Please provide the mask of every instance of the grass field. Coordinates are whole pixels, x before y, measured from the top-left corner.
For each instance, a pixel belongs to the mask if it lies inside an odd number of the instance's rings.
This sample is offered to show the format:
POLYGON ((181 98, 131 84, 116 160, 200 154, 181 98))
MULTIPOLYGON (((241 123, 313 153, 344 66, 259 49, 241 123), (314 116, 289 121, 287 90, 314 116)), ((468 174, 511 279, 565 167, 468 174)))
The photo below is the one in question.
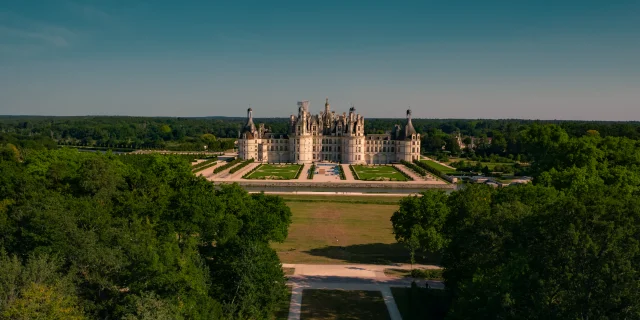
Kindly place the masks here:
POLYGON ((420 161, 435 169, 440 171, 445 174, 451 173, 457 171, 454 169, 452 169, 434 161, 430 160, 422 160, 420 161))
MULTIPOLYGON (((366 263, 386 264, 393 263, 409 263, 409 253, 404 247, 396 242, 393 234, 390 219, 393 213, 397 210, 400 197, 373 196, 369 197, 332 197, 339 201, 374 200, 388 201, 385 203, 372 204, 333 202, 328 196, 324 201, 298 202, 295 197, 302 198, 301 196, 289 196, 289 201, 285 200, 292 212, 292 223, 289 229, 289 234, 284 243, 273 243, 272 247, 276 250, 283 263, 310 263, 321 264, 366 263)), ((436 261, 433 256, 418 260, 422 263, 430 263, 436 261)))
POLYGON ((352 165, 360 180, 371 180, 394 181, 406 181, 408 180, 405 176, 392 166, 378 166, 356 165, 352 165))
POLYGON ((279 180, 285 180, 294 179, 302 166, 295 164, 262 164, 253 172, 246 179, 256 179, 279 180))
POLYGON ((305 320, 355 320, 359 319, 366 320, 386 320, 390 319, 384 300, 380 291, 363 291, 325 290, 305 289, 303 293, 300 319, 305 320))

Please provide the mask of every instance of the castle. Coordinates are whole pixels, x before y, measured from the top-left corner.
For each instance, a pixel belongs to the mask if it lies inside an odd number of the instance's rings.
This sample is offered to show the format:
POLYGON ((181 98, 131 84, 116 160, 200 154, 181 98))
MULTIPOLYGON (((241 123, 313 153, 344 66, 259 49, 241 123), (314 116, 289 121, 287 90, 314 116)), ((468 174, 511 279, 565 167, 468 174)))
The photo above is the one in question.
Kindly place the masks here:
POLYGON ((309 111, 309 101, 298 102, 298 116, 291 115, 289 121, 289 129, 287 133, 272 133, 261 124, 257 128, 253 122, 253 110, 249 108, 247 114, 247 121, 241 132, 238 142, 238 156, 243 159, 254 159, 259 162, 278 163, 294 163, 337 162, 351 164, 386 164, 402 160, 411 161, 420 157, 420 136, 413 127, 411 120, 411 110, 407 110, 406 126, 396 125, 392 131, 384 134, 364 134, 364 118, 358 114, 353 106, 349 109, 349 113, 338 114, 330 110, 330 105, 327 98, 324 111, 317 115, 312 115, 309 111))

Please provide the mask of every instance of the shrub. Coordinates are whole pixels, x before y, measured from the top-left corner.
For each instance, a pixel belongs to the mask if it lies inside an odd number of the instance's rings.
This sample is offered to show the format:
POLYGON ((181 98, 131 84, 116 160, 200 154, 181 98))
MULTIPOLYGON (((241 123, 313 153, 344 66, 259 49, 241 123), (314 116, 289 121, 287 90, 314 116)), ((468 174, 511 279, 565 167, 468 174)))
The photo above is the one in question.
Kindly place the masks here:
POLYGON ((239 158, 234 159, 232 158, 233 160, 230 161, 226 164, 219 167, 215 168, 213 174, 218 173, 223 171, 237 164, 243 160, 239 158))
POLYGON ((241 164, 234 167, 228 172, 230 173, 234 173, 248 165, 254 162, 254 158, 247 160, 241 163, 241 164))
MULTIPOLYGON (((354 180, 360 180, 359 177, 356 172, 352 165, 349 165, 350 171, 351 171, 354 178, 354 180)), ((342 168, 341 170, 341 176, 342 174, 342 168)), ((342 180, 342 175, 341 178, 342 180)))
POLYGON ((438 280, 443 279, 443 269, 414 269, 410 271, 413 278, 417 278, 434 280, 438 280))
POLYGON ((338 165, 340 177, 341 180, 346 180, 346 176, 344 172, 343 166, 342 165, 338 165))
POLYGON ((315 169, 315 164, 312 164, 311 168, 310 166, 310 171, 309 171, 307 179, 312 179, 314 175, 315 169))

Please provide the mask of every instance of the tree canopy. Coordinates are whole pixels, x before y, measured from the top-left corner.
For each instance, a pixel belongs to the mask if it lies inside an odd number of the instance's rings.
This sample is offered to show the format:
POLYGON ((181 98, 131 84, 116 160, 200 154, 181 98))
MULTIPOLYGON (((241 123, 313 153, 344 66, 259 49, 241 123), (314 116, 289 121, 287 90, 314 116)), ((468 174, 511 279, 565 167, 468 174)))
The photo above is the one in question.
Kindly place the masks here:
POLYGON ((66 149, 30 152, 17 158, 5 149, 0 166, 0 271, 0 316, 12 319, 34 318, 61 319, 102 318, 149 319, 182 319, 267 318, 285 295, 285 279, 275 252, 267 245, 271 241, 284 241, 292 214, 281 198, 262 194, 250 195, 237 185, 216 187, 209 182, 192 174, 188 163, 178 157, 156 155, 143 157, 135 164, 123 163, 118 155, 85 153, 66 149))
POLYGON ((640 142, 626 137, 601 136, 592 132, 573 138, 557 125, 534 125, 522 132, 522 146, 532 161, 535 184, 495 189, 485 185, 467 185, 449 195, 436 192, 425 192, 422 196, 404 199, 391 219, 397 240, 413 249, 441 253, 446 289, 454 297, 448 319, 637 319, 640 315, 640 142), (418 241, 406 241, 414 236, 418 241))

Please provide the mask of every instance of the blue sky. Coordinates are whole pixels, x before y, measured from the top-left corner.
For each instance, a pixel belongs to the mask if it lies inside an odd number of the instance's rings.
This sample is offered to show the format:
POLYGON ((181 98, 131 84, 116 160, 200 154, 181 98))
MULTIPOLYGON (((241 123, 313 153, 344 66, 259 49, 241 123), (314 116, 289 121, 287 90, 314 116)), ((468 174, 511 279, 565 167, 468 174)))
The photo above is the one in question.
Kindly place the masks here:
POLYGON ((445 1, 275 1, 35 1, 8 0, 0 2, 0 114, 194 116, 242 116, 250 104, 256 117, 285 117, 296 111, 296 100, 310 100, 312 112, 322 110, 325 96, 330 98, 333 110, 346 111, 352 102, 364 117, 403 117, 405 109, 410 105, 416 118, 509 118, 613 120, 640 120, 640 1, 541 0, 533 1, 445 1))

